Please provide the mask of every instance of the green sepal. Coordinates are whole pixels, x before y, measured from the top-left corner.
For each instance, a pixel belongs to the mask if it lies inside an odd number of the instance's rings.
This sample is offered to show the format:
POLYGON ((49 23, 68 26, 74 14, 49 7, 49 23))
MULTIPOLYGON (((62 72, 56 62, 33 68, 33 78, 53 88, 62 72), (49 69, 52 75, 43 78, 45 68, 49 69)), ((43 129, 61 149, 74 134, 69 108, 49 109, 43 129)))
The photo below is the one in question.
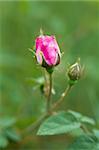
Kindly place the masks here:
POLYGON ((71 86, 77 83, 77 80, 73 81, 75 80, 69 80, 68 82, 70 86, 71 86))
POLYGON ((54 70, 54 67, 46 67, 47 72, 50 74, 52 74, 54 70))

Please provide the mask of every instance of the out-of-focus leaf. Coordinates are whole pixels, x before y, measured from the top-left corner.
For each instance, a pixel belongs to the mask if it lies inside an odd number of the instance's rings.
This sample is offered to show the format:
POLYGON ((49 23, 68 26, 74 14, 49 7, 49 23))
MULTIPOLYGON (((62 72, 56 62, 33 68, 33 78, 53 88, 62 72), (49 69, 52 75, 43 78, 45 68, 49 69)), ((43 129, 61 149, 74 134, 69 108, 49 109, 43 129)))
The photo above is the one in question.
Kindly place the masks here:
POLYGON ((95 136, 99 139, 99 130, 97 129, 93 129, 93 132, 95 136))
POLYGON ((40 84, 40 85, 44 83, 44 77, 40 77, 38 78, 27 78, 26 80, 31 83, 34 84, 40 84))
POLYGON ((0 118, 0 127, 3 128, 7 128, 12 126, 16 121, 17 120, 13 117, 2 117, 4 118, 0 118))
POLYGON ((7 138, 8 136, 8 140, 9 139, 16 142, 20 141, 21 138, 19 134, 13 129, 8 129, 5 131, 7 138))
POLYGON ((0 148, 4 148, 8 145, 8 141, 6 137, 0 134, 0 148))
POLYGON ((66 149, 69 150, 99 150, 99 141, 94 137, 92 137, 84 135, 79 137, 66 149))
POLYGON ((26 78, 26 80, 32 87, 33 92, 34 91, 38 89, 42 90, 41 89, 42 85, 44 85, 44 77, 34 78, 30 77, 32 78, 26 78))
POLYGON ((44 122, 40 127, 37 133, 37 135, 50 135, 61 134, 71 132, 71 131, 76 129, 80 127, 81 123, 79 122, 77 122, 76 118, 71 114, 67 112, 60 112, 50 117, 44 121, 44 122))

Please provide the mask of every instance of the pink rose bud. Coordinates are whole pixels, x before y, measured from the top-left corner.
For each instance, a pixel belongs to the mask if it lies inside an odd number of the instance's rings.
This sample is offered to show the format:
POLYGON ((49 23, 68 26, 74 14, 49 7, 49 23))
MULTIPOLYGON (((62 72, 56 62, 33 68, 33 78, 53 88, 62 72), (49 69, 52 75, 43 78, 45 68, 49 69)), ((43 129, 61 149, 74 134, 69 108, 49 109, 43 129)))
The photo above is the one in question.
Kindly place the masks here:
POLYGON ((44 67, 52 67, 58 65, 60 63, 60 59, 61 55, 59 47, 56 40, 54 36, 42 35, 40 35, 40 36, 36 38, 35 42, 36 50, 36 54, 37 62, 43 66, 44 67))

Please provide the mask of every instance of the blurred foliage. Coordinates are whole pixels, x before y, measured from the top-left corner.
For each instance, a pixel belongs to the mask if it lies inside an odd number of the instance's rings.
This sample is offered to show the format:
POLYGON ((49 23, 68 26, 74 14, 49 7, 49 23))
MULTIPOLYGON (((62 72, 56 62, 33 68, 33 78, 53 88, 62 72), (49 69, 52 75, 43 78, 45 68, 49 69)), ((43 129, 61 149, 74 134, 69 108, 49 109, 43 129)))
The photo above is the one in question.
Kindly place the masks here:
POLYGON ((10 140, 14 142, 16 142, 20 141, 21 138, 20 137, 16 130, 16 129, 13 128, 13 124, 14 125, 16 121, 15 118, 7 117, 8 116, 1 118, 0 119, 0 148, 4 148, 8 145, 8 141, 10 140))
MULTIPOLYGON (((36 89, 34 81, 39 81, 34 78, 42 77, 43 73, 41 68, 35 64, 35 61, 28 49, 34 46, 35 37, 39 34, 40 27, 42 27, 45 34, 51 34, 55 35, 59 43, 61 51, 64 52, 60 65, 56 69, 54 75, 54 87, 57 94, 52 97, 55 101, 66 87, 67 81, 65 74, 68 63, 72 63, 80 56, 82 63, 85 67, 85 72, 82 79, 75 87, 71 92, 64 102, 64 104, 60 107, 64 110, 71 109, 78 111, 95 119, 97 123, 97 127, 99 128, 99 66, 98 68, 99 60, 99 41, 98 43, 99 35, 99 2, 89 1, 76 1, 78 2, 73 1, 69 2, 70 1, 41 1, 0 1, 0 64, 0 117, 4 118, 7 116, 13 116, 18 119, 14 127, 20 129, 20 135, 24 128, 33 123, 44 110, 45 99, 39 90, 39 85, 36 89), (32 77, 33 79, 33 83, 27 81, 27 79, 31 79, 32 77)), ((60 149, 64 150, 67 145, 68 145, 70 137, 65 136, 38 137, 33 136, 29 137, 17 144, 10 143, 7 149, 19 149, 34 148, 38 150, 44 149, 48 150, 53 149, 60 149)), ((0 135, 0 139, 2 139, 5 147, 7 144, 7 139, 0 135)))
POLYGON ((90 136, 88 136, 84 135, 79 137, 69 146, 68 150, 80 150, 84 149, 88 150, 92 149, 93 150, 98 150, 99 148, 99 139, 93 138, 90 136))

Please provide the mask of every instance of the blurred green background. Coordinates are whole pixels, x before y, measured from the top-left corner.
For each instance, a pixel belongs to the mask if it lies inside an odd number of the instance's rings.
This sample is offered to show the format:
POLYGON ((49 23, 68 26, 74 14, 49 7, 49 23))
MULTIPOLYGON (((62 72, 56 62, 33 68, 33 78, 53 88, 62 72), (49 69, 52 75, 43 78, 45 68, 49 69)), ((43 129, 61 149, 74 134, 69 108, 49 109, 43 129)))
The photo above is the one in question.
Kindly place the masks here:
MULTIPOLYGON (((13 1, 0 1, 0 94, 0 114, 1 118, 8 116, 16 118, 17 121, 15 125, 18 129, 18 132, 22 133, 22 130, 38 118, 44 110, 45 102, 45 98, 44 98, 35 82, 28 81, 28 79, 33 78, 40 78, 43 74, 42 69, 36 64, 34 59, 28 49, 34 45, 35 39, 39 34, 41 26, 45 34, 55 35, 59 44, 61 50, 64 54, 61 61, 61 64, 55 69, 53 82, 56 93, 53 97, 54 100, 56 100, 65 88, 67 84, 66 70, 69 63, 73 63, 79 57, 81 58, 81 62, 85 67, 84 75, 65 100, 61 108, 65 110, 70 109, 77 111, 94 118, 97 122, 97 126, 99 129, 99 62, 99 2, 96 2, 66 1, 13 1)), ((62 135, 60 136, 43 137, 39 137, 32 135, 27 135, 26 139, 19 143, 14 145, 11 142, 7 148, 13 149, 13 147, 20 149, 26 149, 48 150, 53 149, 51 150, 59 149, 64 150, 69 140, 70 139, 62 135)))

